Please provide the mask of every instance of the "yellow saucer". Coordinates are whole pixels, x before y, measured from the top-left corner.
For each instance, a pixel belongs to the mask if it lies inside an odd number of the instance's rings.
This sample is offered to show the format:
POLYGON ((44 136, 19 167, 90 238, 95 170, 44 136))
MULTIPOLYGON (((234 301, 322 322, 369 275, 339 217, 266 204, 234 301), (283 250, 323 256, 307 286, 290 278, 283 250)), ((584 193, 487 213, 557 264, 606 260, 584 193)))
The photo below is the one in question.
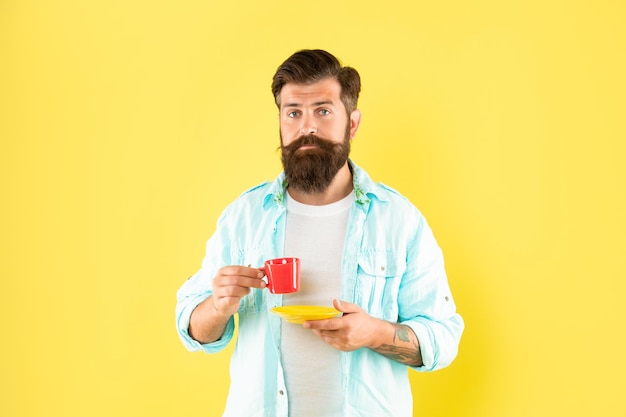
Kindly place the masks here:
POLYGON ((340 312, 332 307, 318 306, 292 306, 273 307, 271 311, 291 323, 301 324, 308 320, 319 320, 331 318, 338 316, 340 312))

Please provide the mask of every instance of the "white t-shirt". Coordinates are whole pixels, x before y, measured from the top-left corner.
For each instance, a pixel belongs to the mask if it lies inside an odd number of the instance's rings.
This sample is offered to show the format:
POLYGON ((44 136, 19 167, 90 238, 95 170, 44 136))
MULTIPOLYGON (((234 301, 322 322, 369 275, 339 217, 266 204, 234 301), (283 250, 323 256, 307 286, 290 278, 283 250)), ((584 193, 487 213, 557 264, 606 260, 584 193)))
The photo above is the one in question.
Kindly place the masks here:
MULTIPOLYGON (((285 256, 301 258, 300 285, 300 292, 283 295, 283 305, 311 305, 332 306, 333 299, 339 299, 341 286, 341 263, 349 211, 354 199, 354 192, 338 202, 322 206, 310 206, 295 201, 287 194, 287 216, 286 225, 285 256)), ((311 330, 305 329, 301 325, 289 323, 283 320, 281 324, 281 355, 286 377, 286 386, 289 398, 289 417, 342 417, 342 397, 341 354, 317 337, 311 330)))

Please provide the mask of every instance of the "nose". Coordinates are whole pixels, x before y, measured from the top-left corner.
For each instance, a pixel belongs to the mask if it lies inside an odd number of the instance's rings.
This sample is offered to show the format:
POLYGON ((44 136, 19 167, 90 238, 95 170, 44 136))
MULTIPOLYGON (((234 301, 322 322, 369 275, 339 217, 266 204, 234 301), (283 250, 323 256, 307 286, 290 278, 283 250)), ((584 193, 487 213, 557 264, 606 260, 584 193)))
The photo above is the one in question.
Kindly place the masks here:
POLYGON ((314 117, 310 116, 303 116, 301 120, 302 120, 302 126, 301 124, 300 134, 302 135, 306 135, 313 134, 317 133, 317 128, 316 123, 314 117))

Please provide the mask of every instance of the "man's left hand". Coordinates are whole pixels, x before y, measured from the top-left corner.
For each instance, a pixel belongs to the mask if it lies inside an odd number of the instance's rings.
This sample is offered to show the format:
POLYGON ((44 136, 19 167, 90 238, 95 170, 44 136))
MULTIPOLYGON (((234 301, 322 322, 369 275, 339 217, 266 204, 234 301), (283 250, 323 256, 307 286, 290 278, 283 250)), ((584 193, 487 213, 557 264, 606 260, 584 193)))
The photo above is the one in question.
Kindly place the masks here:
POLYGON ((310 329, 330 346, 342 351, 352 351, 364 347, 368 347, 372 348, 379 345, 378 341, 383 333, 382 327, 387 323, 368 314, 361 308, 357 305, 343 301, 335 300, 333 302, 335 308, 344 314, 340 317, 322 320, 307 321, 303 324, 304 328, 310 329))

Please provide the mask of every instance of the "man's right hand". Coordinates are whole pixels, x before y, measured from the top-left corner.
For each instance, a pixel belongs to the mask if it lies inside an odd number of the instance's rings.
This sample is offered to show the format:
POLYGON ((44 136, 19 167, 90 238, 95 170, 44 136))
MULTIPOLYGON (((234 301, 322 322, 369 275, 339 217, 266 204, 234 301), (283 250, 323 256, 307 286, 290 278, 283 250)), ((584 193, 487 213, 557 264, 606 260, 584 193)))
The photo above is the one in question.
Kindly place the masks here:
POLYGON ((188 331, 191 337, 201 343, 209 343, 218 340, 223 334, 230 319, 238 310, 241 298, 248 294, 251 288, 266 288, 266 283, 262 279, 264 275, 263 269, 241 266, 227 266, 219 269, 212 283, 213 294, 195 308, 191 315, 188 331))
POLYGON ((251 288, 265 288, 267 283, 261 279, 265 276, 263 269, 240 266, 228 266, 219 269, 212 283, 213 294, 212 299, 215 310, 222 316, 229 317, 237 312, 241 298, 248 294, 251 288))

